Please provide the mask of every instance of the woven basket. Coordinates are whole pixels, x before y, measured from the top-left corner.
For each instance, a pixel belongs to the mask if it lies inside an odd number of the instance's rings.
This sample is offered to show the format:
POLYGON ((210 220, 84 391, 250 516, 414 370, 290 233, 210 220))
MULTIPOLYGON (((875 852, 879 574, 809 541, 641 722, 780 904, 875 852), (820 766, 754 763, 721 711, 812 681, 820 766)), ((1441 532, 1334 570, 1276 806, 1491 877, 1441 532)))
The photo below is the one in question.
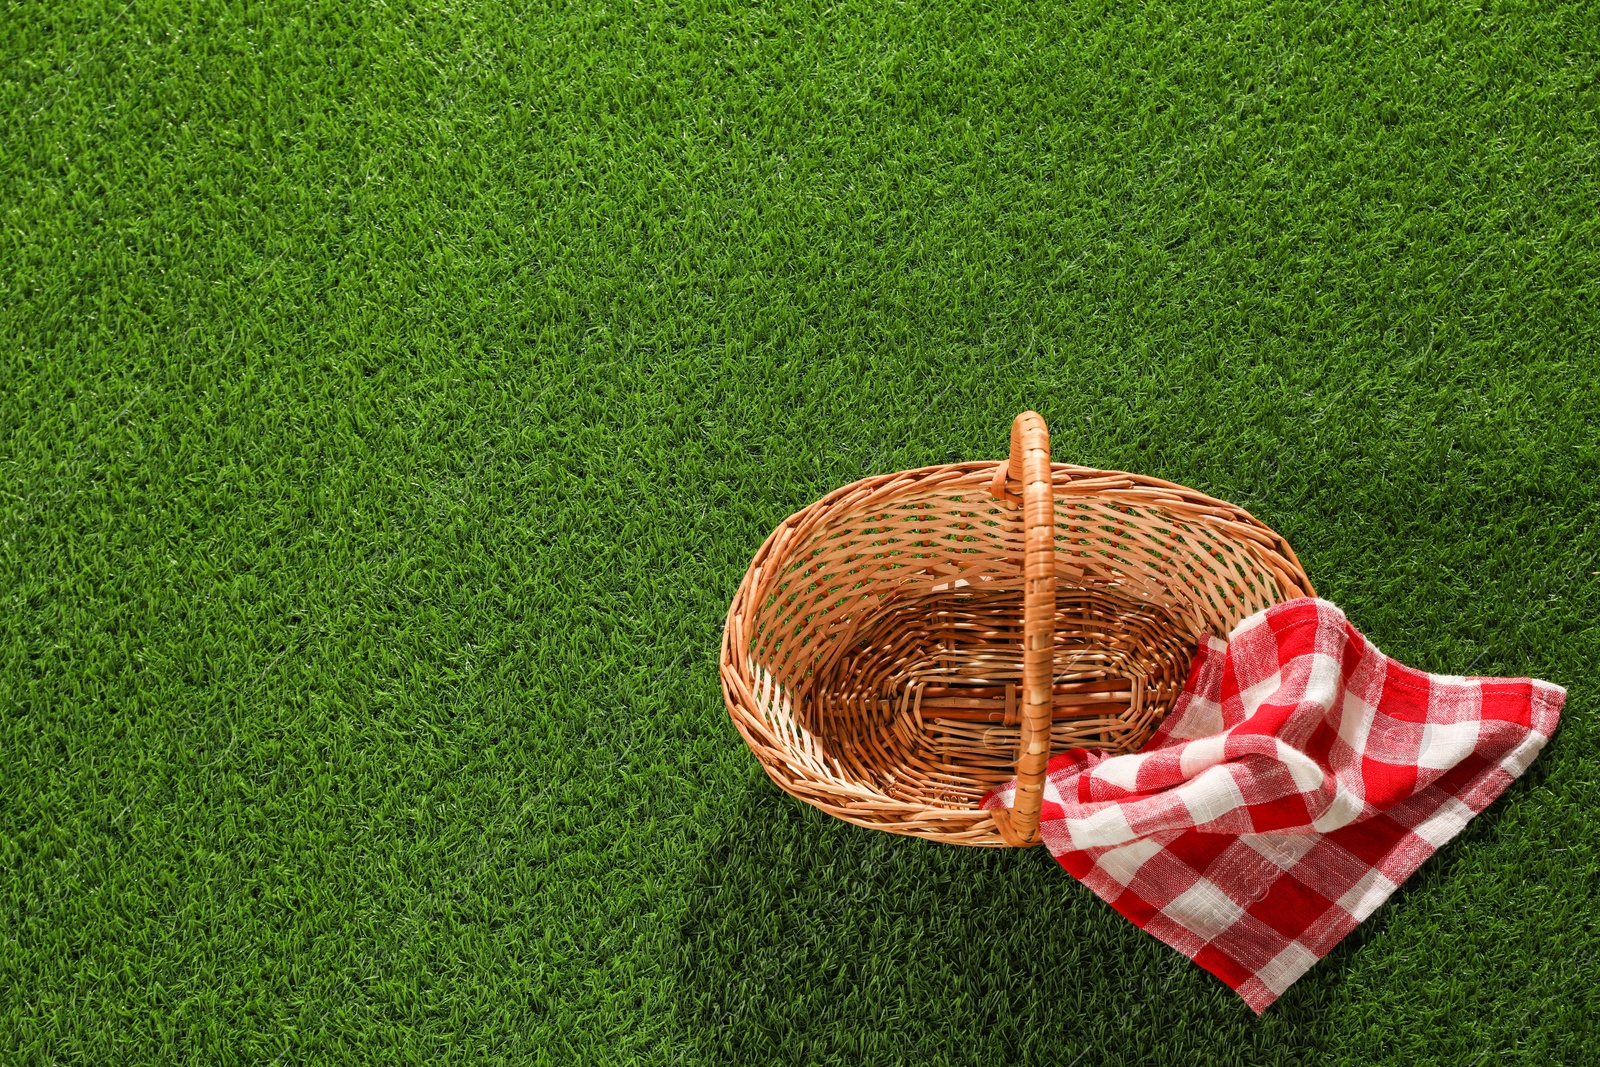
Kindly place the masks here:
POLYGON ((1238 621, 1279 601, 1315 593, 1287 541, 1240 508, 1161 479, 1050 462, 1048 429, 1040 415, 1026 411, 1013 422, 1009 461, 942 465, 868 478, 835 491, 781 523, 758 551, 733 600, 722 640, 720 667, 725 699, 734 724, 777 786, 849 823, 971 846, 1036 844, 1044 770, 1050 754, 1079 746, 1127 753, 1143 745, 1178 696, 1201 634, 1226 635, 1238 621), (1020 784, 1012 809, 980 811, 982 795, 1016 775, 1020 784))

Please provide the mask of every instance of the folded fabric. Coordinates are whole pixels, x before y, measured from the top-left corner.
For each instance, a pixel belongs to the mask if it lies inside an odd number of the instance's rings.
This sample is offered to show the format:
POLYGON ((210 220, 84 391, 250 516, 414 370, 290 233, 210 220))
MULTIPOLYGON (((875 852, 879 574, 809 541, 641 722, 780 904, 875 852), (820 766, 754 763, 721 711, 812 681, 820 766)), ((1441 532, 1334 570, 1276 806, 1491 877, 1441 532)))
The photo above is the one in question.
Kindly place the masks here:
MULTIPOLYGON (((1206 636, 1195 654, 1184 691, 1151 741, 1137 753, 1111 757, 1079 748, 1057 755, 1048 766, 1040 826, 1043 841, 1063 867, 1131 921, 1213 973, 1260 1013, 1379 906, 1395 889, 1526 769, 1555 730, 1566 690, 1539 680, 1434 675, 1407 668, 1366 640, 1335 605, 1319 599, 1297 599, 1267 609, 1239 623, 1225 642, 1206 636)), ((983 799, 984 808, 1012 803, 1014 781, 983 799)))

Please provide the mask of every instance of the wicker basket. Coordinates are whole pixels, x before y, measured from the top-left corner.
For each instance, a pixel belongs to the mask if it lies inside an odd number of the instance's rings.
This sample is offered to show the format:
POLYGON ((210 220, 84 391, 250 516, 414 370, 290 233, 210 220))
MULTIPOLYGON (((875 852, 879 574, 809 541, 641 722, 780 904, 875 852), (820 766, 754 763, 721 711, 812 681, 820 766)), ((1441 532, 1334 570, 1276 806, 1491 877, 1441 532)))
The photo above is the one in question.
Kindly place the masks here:
POLYGON ((1039 414, 1025 411, 1013 423, 1009 461, 942 465, 868 478, 837 490, 787 519, 764 542, 733 599, 724 632, 720 668, 726 703, 737 728, 774 782, 787 792, 852 824, 969 845, 1035 844, 1044 769, 1050 754, 1077 746, 1127 752, 1142 746, 1180 692, 1199 636, 1226 633, 1242 618, 1283 600, 1315 593, 1287 541, 1238 507, 1172 483, 1139 475, 1050 463, 1048 430, 1039 414), (1020 781, 1013 808, 994 812, 978 809, 982 795, 1014 776, 1020 781))

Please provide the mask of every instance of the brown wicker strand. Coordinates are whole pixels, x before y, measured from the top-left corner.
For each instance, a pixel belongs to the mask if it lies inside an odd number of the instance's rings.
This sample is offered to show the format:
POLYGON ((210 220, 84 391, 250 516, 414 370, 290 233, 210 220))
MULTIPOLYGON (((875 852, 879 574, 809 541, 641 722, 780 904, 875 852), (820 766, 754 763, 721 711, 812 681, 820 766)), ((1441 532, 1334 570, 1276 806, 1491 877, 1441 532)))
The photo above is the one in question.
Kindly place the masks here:
POLYGON ((1055 601, 1055 545, 1054 506, 1047 425, 1039 414, 1030 411, 1019 414, 1012 425, 1010 471, 1022 481, 1025 540, 1022 672, 1023 701, 1015 799, 1011 809, 997 809, 992 815, 998 831, 1009 845, 1020 846, 1035 843, 1042 800, 1044 774, 1050 755, 1050 733, 1054 700, 1053 685, 1055 601))

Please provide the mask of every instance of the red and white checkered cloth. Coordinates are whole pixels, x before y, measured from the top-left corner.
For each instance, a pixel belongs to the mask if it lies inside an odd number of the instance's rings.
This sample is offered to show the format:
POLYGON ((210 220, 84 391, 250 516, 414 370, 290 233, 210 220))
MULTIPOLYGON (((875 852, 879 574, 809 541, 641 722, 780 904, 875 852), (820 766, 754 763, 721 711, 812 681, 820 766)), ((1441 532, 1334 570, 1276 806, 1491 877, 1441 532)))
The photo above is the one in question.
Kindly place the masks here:
MULTIPOLYGON (((1207 636, 1198 647, 1184 691, 1151 741, 1137 753, 1112 757, 1076 748, 1049 763, 1040 827, 1044 843, 1066 869, 1125 917, 1218 976, 1259 1013, 1378 907, 1396 888, 1527 768, 1555 730, 1566 690, 1544 681, 1431 675, 1402 666, 1363 637, 1336 606, 1320 599, 1296 599, 1241 621, 1226 642, 1207 636)), ((984 798, 985 808, 1012 803, 1014 782, 984 798)))

